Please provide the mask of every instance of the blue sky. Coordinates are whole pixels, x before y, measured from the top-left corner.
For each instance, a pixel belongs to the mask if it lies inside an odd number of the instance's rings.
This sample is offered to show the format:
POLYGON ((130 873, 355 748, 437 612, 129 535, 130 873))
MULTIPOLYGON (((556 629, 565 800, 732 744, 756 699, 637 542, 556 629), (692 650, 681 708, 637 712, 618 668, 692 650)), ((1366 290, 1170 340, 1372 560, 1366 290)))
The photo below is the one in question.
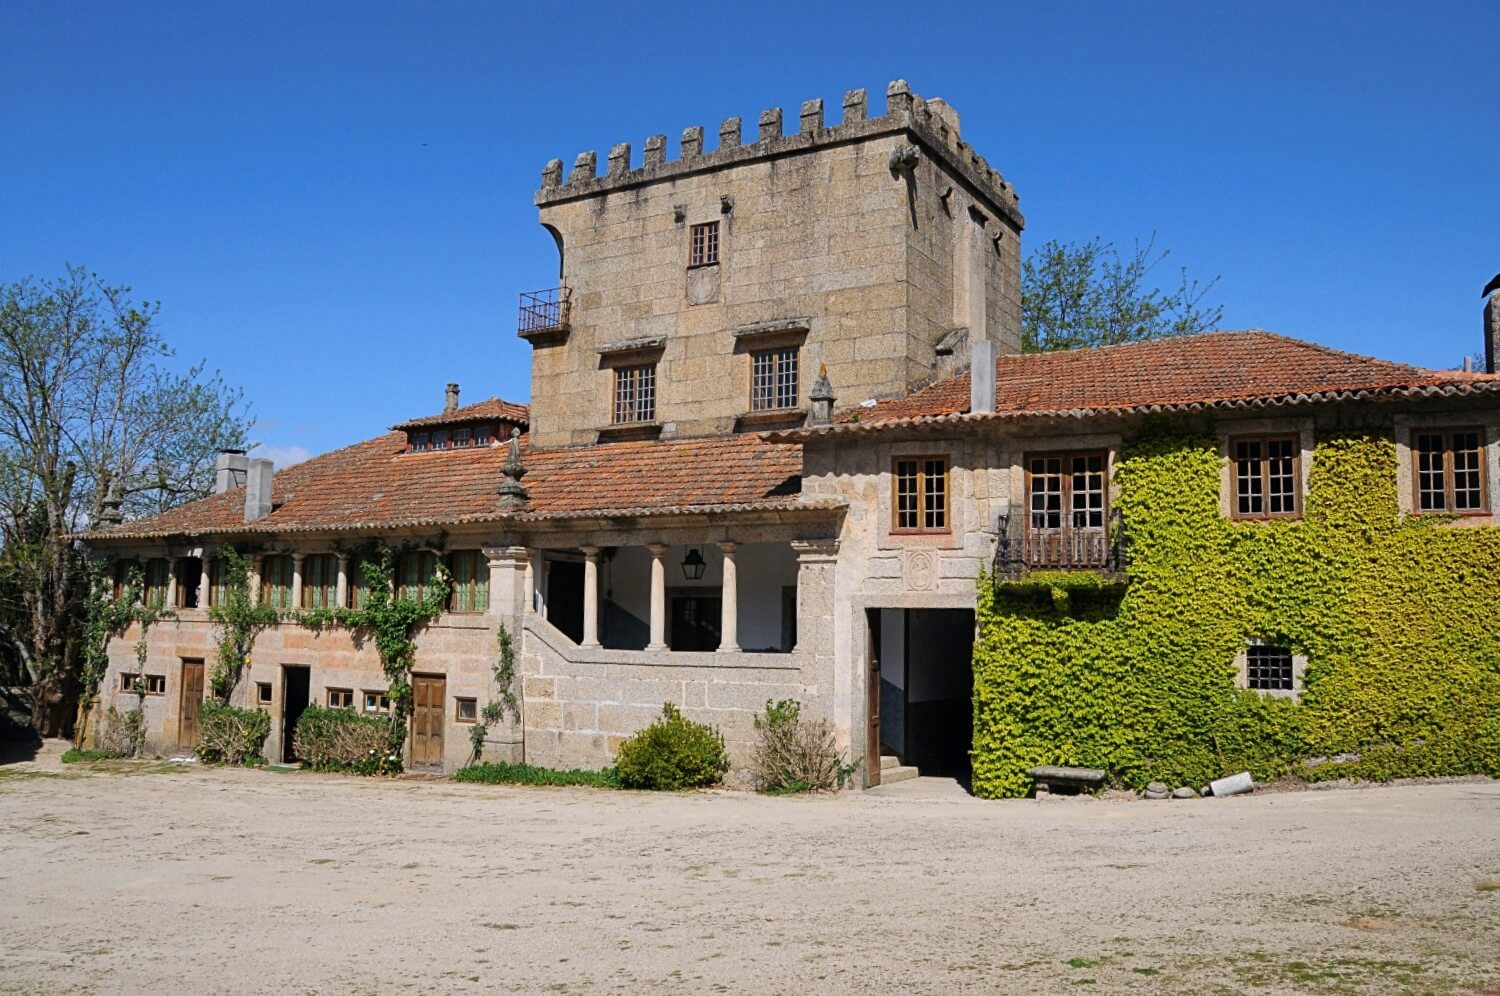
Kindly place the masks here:
POLYGON ((1219 276, 1226 327, 1260 326, 1350 350, 1445 368, 1480 347, 1480 287, 1500 266, 1500 98, 1490 4, 1174 3, 753 5, 570 3, 539 6, 444 2, 33 3, 0 6, 5 153, 0 159, 0 279, 56 274, 73 261, 163 303, 162 329, 186 359, 203 358, 248 392, 259 420, 255 437, 283 457, 328 450, 440 407, 444 382, 461 381, 465 399, 527 397, 529 348, 514 336, 516 292, 554 285, 557 259, 530 200, 545 161, 615 144, 665 131, 672 156, 682 127, 783 107, 820 95, 834 109, 846 89, 864 85, 878 107, 892 77, 957 106, 966 138, 1018 188, 1029 225, 1022 241, 1158 238, 1195 276, 1219 276))

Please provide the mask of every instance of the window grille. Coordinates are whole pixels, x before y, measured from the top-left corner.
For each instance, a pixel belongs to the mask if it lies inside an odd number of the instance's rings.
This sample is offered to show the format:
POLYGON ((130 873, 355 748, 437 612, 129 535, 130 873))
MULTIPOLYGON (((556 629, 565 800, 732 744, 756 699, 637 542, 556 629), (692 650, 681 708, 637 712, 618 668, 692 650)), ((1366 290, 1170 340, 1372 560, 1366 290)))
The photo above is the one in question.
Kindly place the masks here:
POLYGON ((719 260, 719 222, 692 225, 690 239, 690 266, 696 267, 717 264, 719 260))
POLYGON ((1247 648, 1247 684, 1250 689, 1277 691, 1294 689, 1293 655, 1289 648, 1257 645, 1247 648))
POLYGON ((798 401, 798 350, 794 347, 757 351, 752 354, 752 411, 765 411, 796 408, 798 401))
POLYGON ((613 422, 619 424, 650 422, 655 419, 655 365, 650 365, 617 368, 615 372, 615 384, 613 422))

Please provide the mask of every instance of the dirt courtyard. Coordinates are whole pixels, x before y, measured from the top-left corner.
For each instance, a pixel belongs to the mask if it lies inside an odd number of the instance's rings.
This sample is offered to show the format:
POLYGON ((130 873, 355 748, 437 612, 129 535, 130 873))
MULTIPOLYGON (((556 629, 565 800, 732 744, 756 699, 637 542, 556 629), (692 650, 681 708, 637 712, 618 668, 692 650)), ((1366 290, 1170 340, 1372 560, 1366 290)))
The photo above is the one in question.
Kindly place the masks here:
POLYGON ((42 764, 0 768, 0 990, 7 992, 623 992, 1072 992, 1091 984, 1096 992, 1500 992, 1500 784, 1487 782, 1303 792, 1196 801, 1077 800, 981 802, 925 780, 837 798, 768 798, 736 793, 661 795, 579 789, 532 789, 144 765, 109 774, 42 764))

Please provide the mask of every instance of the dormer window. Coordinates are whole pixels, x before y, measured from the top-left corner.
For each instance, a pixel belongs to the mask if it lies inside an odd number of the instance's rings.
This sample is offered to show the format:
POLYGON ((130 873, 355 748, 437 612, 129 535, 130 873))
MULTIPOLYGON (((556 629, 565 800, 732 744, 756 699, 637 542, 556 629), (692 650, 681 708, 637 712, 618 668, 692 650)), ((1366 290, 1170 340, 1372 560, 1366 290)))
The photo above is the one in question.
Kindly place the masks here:
POLYGON ((423 452, 428 451, 431 447, 431 434, 424 431, 422 432, 414 432, 410 434, 409 439, 410 448, 412 452, 423 452))
POLYGON ((411 431, 408 435, 408 447, 411 452, 425 452, 447 449, 464 449, 489 446, 495 437, 495 426, 489 422, 480 424, 433 430, 411 431))

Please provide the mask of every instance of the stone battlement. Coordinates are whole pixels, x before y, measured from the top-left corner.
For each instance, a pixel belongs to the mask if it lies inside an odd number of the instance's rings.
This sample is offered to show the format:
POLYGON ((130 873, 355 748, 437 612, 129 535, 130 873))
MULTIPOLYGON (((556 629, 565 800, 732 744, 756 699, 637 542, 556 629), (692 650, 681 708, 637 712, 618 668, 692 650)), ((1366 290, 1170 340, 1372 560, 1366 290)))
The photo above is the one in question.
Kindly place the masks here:
POLYGON ((928 101, 913 93, 904 80, 895 80, 887 86, 885 115, 869 118, 866 90, 857 88, 844 94, 842 122, 826 126, 822 98, 807 100, 801 105, 797 132, 784 134, 782 108, 763 109, 758 118, 755 142, 744 143, 742 118, 729 117, 720 124, 718 146, 713 152, 703 152, 704 128, 698 124, 682 131, 679 159, 667 160, 665 134, 652 135, 645 140, 643 164, 634 167, 630 143, 615 144, 608 153, 605 174, 598 175, 597 153, 592 150, 580 153, 565 178, 561 159, 550 160, 542 172, 542 185, 535 195, 535 203, 541 207, 768 158, 782 157, 903 132, 965 180, 983 200, 1018 228, 1024 225, 1014 188, 960 137, 955 113, 940 101, 928 101))

